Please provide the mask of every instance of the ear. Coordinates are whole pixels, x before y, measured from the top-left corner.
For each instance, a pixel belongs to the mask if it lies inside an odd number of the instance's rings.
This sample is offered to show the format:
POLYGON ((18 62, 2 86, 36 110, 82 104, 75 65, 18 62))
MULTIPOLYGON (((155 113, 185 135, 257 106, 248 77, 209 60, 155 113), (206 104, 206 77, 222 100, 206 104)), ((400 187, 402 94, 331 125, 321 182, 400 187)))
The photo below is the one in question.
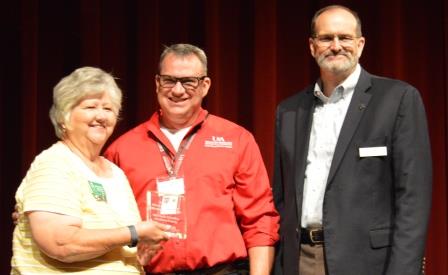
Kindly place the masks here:
POLYGON ((358 40, 357 44, 358 50, 358 58, 360 58, 362 54, 365 43, 365 39, 364 37, 360 37, 358 40))
POLYGON ((313 38, 310 37, 309 40, 309 44, 310 52, 313 57, 315 57, 315 47, 313 38))
POLYGON ((156 93, 159 93, 159 83, 157 79, 158 79, 157 75, 155 75, 154 78, 155 83, 156 87, 156 93))
POLYGON ((203 99, 208 93, 208 91, 211 85, 211 79, 208 77, 207 77, 203 79, 201 86, 202 87, 201 92, 202 94, 201 95, 203 99))

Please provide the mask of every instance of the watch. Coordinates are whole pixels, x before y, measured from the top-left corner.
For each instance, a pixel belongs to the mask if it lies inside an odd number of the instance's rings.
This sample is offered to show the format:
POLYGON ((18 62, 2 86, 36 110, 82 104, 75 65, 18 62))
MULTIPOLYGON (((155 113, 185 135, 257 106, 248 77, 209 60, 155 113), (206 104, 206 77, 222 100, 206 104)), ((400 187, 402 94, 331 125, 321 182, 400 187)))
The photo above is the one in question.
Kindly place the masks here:
POLYGON ((126 226, 128 227, 131 234, 131 241, 129 245, 127 246, 130 247, 136 247, 139 240, 138 235, 136 229, 134 225, 128 225, 130 226, 126 226))

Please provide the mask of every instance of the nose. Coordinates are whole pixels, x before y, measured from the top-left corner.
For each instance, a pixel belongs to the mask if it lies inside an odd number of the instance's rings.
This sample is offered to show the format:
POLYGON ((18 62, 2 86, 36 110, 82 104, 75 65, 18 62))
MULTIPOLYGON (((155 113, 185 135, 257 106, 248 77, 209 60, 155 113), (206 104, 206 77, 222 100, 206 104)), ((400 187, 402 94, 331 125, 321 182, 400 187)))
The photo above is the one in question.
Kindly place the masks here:
POLYGON ((172 92, 175 94, 181 94, 185 92, 185 88, 182 85, 180 81, 177 81, 174 87, 172 87, 172 92))
POLYGON ((99 108, 96 113, 95 118, 96 120, 100 121, 104 121, 106 118, 106 112, 108 111, 102 108, 99 108))
POLYGON ((333 51, 339 51, 343 48, 342 47, 340 43, 339 38, 337 36, 331 41, 330 45, 330 49, 333 51))

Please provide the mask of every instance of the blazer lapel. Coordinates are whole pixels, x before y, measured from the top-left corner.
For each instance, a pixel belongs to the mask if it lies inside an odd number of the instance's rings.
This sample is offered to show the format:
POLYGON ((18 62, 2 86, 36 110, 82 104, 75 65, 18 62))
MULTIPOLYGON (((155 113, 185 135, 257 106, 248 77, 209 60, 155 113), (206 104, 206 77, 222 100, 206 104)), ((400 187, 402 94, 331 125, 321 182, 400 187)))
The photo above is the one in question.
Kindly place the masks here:
POLYGON ((332 163, 331 165, 327 182, 327 185, 330 184, 334 176, 345 153, 347 148, 368 105, 369 101, 371 97, 371 94, 365 92, 371 87, 371 77, 366 71, 362 70, 358 83, 356 86, 343 123, 336 146, 333 157, 332 163))
POLYGON ((298 107, 296 117, 295 132, 296 140, 295 138, 294 171, 294 180, 296 192, 296 196, 297 206, 298 213, 301 213, 302 201, 303 187, 306 165, 310 135, 312 122, 313 113, 315 105, 315 97, 313 93, 313 85, 307 90, 303 99, 298 103, 298 107))

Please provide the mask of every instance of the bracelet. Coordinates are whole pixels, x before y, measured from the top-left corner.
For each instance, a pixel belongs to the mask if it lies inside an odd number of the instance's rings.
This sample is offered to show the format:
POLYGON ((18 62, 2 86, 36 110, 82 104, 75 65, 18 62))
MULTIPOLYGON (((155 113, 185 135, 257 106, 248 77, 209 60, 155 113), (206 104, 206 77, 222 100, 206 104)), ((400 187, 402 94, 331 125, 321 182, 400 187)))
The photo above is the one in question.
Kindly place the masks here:
POLYGON ((137 246, 137 244, 139 240, 138 235, 136 229, 134 225, 128 225, 130 226, 126 226, 128 227, 131 234, 131 241, 129 245, 127 246, 132 247, 133 247, 137 246))

